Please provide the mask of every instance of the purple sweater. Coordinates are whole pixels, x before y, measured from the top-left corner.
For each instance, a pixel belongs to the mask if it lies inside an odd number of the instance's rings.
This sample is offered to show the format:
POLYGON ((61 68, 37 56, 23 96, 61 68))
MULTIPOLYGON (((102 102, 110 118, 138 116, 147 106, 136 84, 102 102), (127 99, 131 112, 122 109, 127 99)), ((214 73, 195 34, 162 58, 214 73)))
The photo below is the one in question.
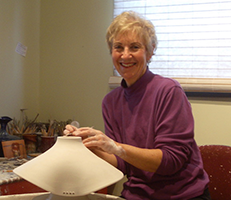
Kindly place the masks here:
POLYGON ((111 138, 118 142, 131 145, 142 148, 153 149, 161 149, 163 153, 163 158, 157 171, 153 173, 141 170, 133 166, 117 157, 118 167, 123 173, 127 175, 128 180, 124 185, 122 195, 129 200, 166 200, 170 199, 185 200, 201 195, 209 182, 209 178, 204 170, 200 153, 194 138, 194 122, 190 105, 184 92, 178 82, 152 73, 147 69, 146 73, 134 84, 130 87, 126 87, 126 82, 122 81, 121 86, 115 89, 105 96, 102 104, 103 114, 105 125, 105 133, 111 138))

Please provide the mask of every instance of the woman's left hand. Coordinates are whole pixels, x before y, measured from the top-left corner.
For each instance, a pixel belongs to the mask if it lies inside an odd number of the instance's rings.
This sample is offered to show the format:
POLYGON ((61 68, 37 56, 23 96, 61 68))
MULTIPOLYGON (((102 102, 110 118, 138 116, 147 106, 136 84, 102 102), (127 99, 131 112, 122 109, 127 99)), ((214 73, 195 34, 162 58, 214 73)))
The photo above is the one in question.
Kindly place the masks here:
POLYGON ((78 130, 78 134, 75 135, 78 136, 82 137, 84 145, 88 148, 97 148, 110 154, 114 154, 120 156, 123 152, 123 148, 120 146, 117 145, 119 144, 105 135, 105 134, 98 130, 92 128, 86 127, 82 128, 79 128, 78 130))

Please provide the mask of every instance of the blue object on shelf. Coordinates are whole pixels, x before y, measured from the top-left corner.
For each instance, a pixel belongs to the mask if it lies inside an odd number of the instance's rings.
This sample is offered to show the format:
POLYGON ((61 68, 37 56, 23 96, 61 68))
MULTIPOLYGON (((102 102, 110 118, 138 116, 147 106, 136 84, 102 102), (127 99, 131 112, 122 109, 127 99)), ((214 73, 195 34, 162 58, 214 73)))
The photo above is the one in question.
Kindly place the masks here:
POLYGON ((2 146, 2 141, 17 140, 21 139, 20 138, 16 136, 12 135, 9 134, 6 129, 8 122, 10 122, 12 119, 10 117, 6 116, 2 116, 0 119, 1 128, 0 131, 0 157, 4 157, 2 146))

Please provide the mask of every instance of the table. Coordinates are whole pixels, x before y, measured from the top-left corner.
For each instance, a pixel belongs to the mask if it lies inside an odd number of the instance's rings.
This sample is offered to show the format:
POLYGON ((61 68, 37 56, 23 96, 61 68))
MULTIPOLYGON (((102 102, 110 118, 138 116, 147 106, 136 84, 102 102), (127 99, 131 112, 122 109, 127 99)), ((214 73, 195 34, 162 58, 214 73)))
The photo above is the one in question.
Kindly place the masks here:
POLYGON ((14 158, 10 159, 2 158, 1 156, 0 163, 0 196, 5 195, 19 194, 32 193, 40 192, 44 192, 46 191, 29 182, 23 179, 17 175, 13 172, 13 169, 28 161, 28 159, 18 159, 14 158))

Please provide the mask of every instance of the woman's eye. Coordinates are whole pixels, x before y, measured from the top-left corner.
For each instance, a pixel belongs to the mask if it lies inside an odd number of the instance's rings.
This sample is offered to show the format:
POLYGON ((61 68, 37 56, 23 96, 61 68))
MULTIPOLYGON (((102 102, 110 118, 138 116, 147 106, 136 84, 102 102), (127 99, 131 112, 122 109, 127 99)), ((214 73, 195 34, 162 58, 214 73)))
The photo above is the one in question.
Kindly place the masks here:
POLYGON ((132 45, 134 46, 131 46, 131 50, 134 51, 136 51, 140 49, 140 46, 136 45, 132 45))
POLYGON ((122 51, 123 49, 124 48, 120 45, 116 45, 115 44, 114 49, 118 51, 122 51))

